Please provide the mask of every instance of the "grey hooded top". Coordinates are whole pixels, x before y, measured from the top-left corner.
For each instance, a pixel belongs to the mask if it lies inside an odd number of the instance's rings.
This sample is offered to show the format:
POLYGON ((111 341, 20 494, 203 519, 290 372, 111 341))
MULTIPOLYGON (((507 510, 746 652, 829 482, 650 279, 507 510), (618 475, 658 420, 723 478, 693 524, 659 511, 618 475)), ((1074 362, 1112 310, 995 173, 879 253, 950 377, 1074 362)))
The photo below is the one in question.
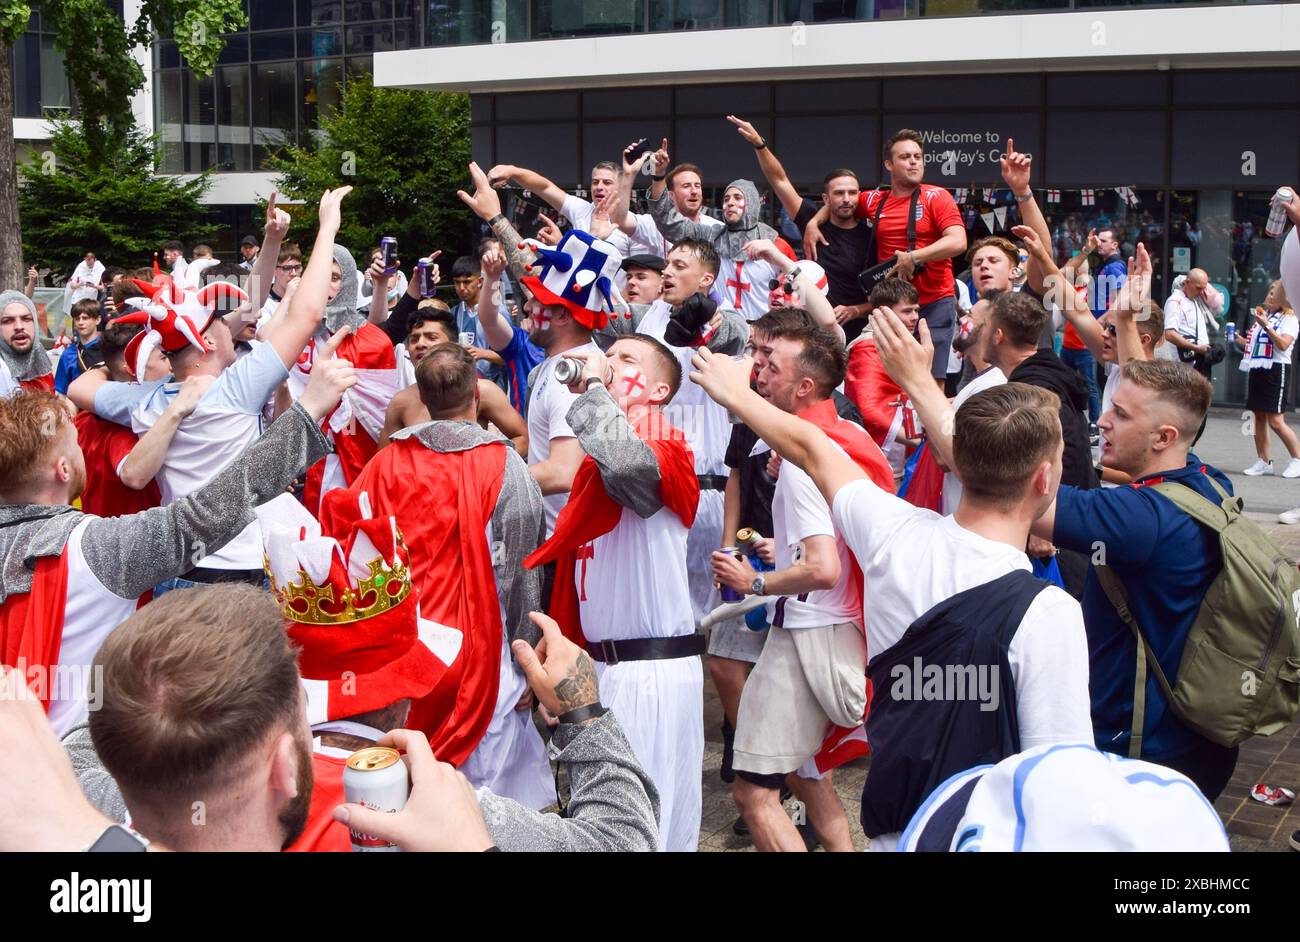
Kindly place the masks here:
POLYGON ((780 236, 773 228, 759 221, 761 199, 757 188, 753 182, 746 179, 736 179, 726 189, 738 189, 745 198, 745 208, 740 220, 734 223, 724 221, 724 227, 711 226, 689 221, 677 209, 666 188, 657 200, 652 200, 650 205, 651 215, 664 238, 674 243, 690 238, 711 243, 722 259, 735 260, 745 257, 742 249, 745 244, 756 239, 769 239, 774 241, 780 236))
POLYGON ((358 300, 357 265, 348 250, 336 244, 333 250, 334 261, 339 265, 341 276, 341 285, 338 293, 325 309, 323 324, 331 335, 346 326, 357 328, 367 321, 368 317, 357 310, 358 300))
MULTIPOLYGON (((0 360, 7 366, 15 381, 20 381, 48 375, 54 370, 48 355, 34 331, 32 347, 25 353, 19 353, 0 337, 0 360)), ((13 290, 0 291, 0 313, 8 305, 15 302, 23 304, 35 319, 37 311, 33 301, 21 292, 13 290)))

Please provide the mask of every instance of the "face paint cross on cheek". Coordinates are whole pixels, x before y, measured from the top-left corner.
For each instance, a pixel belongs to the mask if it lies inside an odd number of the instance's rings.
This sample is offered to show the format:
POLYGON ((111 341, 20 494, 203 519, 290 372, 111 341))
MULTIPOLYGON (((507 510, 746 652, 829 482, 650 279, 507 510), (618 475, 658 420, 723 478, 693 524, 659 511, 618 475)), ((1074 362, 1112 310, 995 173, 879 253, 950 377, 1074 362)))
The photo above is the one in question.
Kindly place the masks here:
POLYGON ((540 309, 531 318, 533 326, 537 329, 542 331, 549 330, 551 326, 551 317, 545 309, 540 309))
POLYGON ((621 374, 621 381, 624 396, 630 398, 646 390, 646 378, 644 373, 634 367, 626 367, 621 374))

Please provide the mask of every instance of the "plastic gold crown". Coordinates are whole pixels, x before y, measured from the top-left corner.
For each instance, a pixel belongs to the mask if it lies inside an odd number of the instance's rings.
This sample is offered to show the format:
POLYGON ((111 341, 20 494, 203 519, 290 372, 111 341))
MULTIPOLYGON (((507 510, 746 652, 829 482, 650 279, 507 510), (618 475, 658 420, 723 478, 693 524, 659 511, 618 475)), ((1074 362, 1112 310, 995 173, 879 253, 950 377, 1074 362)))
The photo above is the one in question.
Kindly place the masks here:
POLYGON ((290 581, 284 587, 278 586, 266 559, 265 566, 273 592, 285 618, 296 623, 320 625, 351 623, 379 615, 400 605, 410 595, 411 587, 409 568, 400 562, 392 569, 387 568, 382 558, 377 557, 368 563, 370 576, 359 581, 355 588, 350 587, 343 590, 341 599, 335 597, 336 586, 316 584, 304 570, 299 569, 299 582, 290 581))

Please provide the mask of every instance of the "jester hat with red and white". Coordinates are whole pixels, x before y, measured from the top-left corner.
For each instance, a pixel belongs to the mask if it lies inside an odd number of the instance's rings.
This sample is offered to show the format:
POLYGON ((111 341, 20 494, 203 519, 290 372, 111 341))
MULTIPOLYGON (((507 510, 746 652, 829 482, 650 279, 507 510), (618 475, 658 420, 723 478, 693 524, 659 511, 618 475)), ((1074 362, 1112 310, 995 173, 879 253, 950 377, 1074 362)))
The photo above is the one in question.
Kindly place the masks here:
POLYGON ((126 299, 125 304, 135 310, 110 322, 143 324, 147 329, 131 339, 124 351, 125 362, 138 381, 143 383, 145 370, 153 348, 160 348, 166 354, 178 353, 188 345, 206 354, 207 348, 202 337, 223 306, 227 311, 249 300, 248 294, 237 285, 224 281, 215 281, 198 290, 181 287, 160 271, 155 259, 153 282, 131 280, 146 296, 126 299))

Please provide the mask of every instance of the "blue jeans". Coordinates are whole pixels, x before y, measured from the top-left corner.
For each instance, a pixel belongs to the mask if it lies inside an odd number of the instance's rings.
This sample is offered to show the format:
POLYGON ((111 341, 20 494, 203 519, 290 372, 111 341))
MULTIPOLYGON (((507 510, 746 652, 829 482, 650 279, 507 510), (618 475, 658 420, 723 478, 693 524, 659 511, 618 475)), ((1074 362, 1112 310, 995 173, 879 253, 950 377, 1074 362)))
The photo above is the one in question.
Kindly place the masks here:
MULTIPOLYGON (((203 587, 211 584, 209 583, 193 581, 179 577, 165 580, 153 588, 153 598, 157 599, 162 595, 175 590, 203 587)), ((269 591, 269 579, 263 577, 262 587, 269 591)))
POLYGON ((1093 356, 1087 349, 1077 350, 1062 347, 1060 354, 1061 360, 1084 378, 1087 382, 1089 390, 1089 421, 1094 424, 1098 421, 1101 405, 1099 391, 1097 385, 1095 363, 1093 356))

